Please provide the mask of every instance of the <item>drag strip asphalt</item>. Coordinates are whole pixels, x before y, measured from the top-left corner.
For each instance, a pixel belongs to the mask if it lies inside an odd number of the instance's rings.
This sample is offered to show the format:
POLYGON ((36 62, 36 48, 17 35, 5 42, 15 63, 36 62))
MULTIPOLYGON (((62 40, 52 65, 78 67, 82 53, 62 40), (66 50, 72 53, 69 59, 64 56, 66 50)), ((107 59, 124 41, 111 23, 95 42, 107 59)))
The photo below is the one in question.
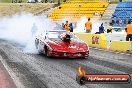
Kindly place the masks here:
MULTIPOLYGON (((90 48, 90 57, 87 59, 78 59, 58 58, 48 58, 43 55, 33 54, 29 54, 25 53, 19 48, 15 44, 5 41, 0 41, 0 54, 2 58, 3 59, 0 59, 11 76, 17 88, 132 88, 132 83, 128 84, 87 84, 82 86, 80 85, 76 82, 76 78, 77 70, 78 66, 82 66, 86 71, 89 74, 128 74, 132 75, 132 65, 131 63, 124 60, 116 59, 112 59, 112 58, 112 56, 107 56, 112 54, 106 54, 108 55, 102 55, 101 57, 99 50, 97 50, 90 48), (111 58, 109 58, 107 57, 111 57, 111 58)), ((106 53, 102 51, 103 53, 104 54, 105 54, 106 53)), ((128 58, 123 58, 126 59, 128 58)))

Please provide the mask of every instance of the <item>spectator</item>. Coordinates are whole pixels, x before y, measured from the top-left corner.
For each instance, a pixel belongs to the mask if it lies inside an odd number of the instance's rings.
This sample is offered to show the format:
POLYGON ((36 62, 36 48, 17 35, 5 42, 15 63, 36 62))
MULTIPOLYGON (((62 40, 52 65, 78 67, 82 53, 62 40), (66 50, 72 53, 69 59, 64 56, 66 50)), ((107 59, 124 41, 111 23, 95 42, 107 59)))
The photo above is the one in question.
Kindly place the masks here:
POLYGON ((66 0, 63 0, 63 2, 66 2, 66 0))
POLYGON ((70 25, 70 32, 73 32, 73 26, 71 22, 70 25))
POLYGON ((94 15, 97 16, 99 15, 98 12, 95 12, 94 15))
POLYGON ((120 24, 124 23, 123 22, 120 18, 119 23, 120 24))
POLYGON ((112 23, 109 23, 109 25, 107 29, 107 33, 112 33, 112 23))
POLYGON ((113 18, 117 17, 116 16, 113 12, 112 17, 113 18))
POLYGON ((103 22, 99 28, 99 33, 104 33, 104 31, 103 22))
POLYGON ((19 0, 18 3, 22 3, 22 0, 19 0))
POLYGON ((94 12, 93 14, 95 17, 96 12, 94 12))
POLYGON ((126 20, 126 24, 128 24, 128 20, 126 20))
POLYGON ((12 3, 17 3, 17 0, 12 0, 12 3))
POLYGON ((41 3, 44 3, 46 1, 42 0, 41 1, 41 3))
POLYGON ((60 0, 58 0, 58 5, 60 5, 60 0))
POLYGON ((103 15, 103 13, 101 11, 100 14, 101 18, 103 15))
POLYGON ((130 19, 128 19, 128 22, 132 20, 130 19))
POLYGON ((116 24, 119 24, 119 20, 116 20, 116 24))
POLYGON ((124 20, 123 23, 126 24, 126 20, 124 20))
POLYGON ((37 0, 35 0, 35 3, 39 1, 37 0))
POLYGON ((89 20, 85 23, 86 33, 90 33, 92 29, 92 23, 90 22, 90 18, 87 19, 89 20))
POLYGON ((64 31, 64 23, 62 23, 62 28, 64 31))
POLYGON ((105 8, 105 5, 101 6, 104 8, 105 8))
POLYGON ((70 27, 68 23, 68 22, 67 20, 65 26, 64 24, 64 28, 66 31, 70 31, 70 27))
POLYGON ((122 2, 122 0, 119 0, 119 2, 122 2))
POLYGON ((81 7, 81 5, 78 6, 81 7))
POLYGON ((115 24, 115 20, 112 20, 112 24, 115 24))
POLYGON ((61 9, 61 7, 58 8, 61 9))
POLYGON ((130 41, 128 40, 132 41, 132 25, 131 21, 129 21, 127 26, 126 29, 127 36, 126 37, 126 41, 130 41))

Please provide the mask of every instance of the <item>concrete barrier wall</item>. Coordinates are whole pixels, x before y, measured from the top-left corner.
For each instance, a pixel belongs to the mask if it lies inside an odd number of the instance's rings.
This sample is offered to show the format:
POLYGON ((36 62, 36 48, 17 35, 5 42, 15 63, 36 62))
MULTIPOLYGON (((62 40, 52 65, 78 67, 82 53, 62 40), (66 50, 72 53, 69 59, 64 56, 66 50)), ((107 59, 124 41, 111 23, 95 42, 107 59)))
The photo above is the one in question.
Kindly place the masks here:
POLYGON ((126 39, 126 34, 116 34, 112 33, 114 34, 110 33, 107 33, 105 34, 107 42, 108 46, 107 44, 108 48, 110 46, 111 42, 116 40, 117 41, 125 41, 126 39))
POLYGON ((87 43, 90 47, 94 47, 98 48, 107 49, 114 51, 125 52, 132 51, 132 43, 128 41, 126 41, 124 40, 126 35, 120 35, 115 34, 115 36, 113 35, 107 34, 110 36, 108 36, 105 34, 96 34, 82 33, 74 33, 78 38, 87 43), (122 40, 124 41, 119 41, 122 40), (119 39, 118 37, 119 36, 119 39))
POLYGON ((107 47, 107 42, 106 38, 104 34, 96 34, 82 33, 74 33, 77 37, 88 44, 89 46, 94 47, 106 49, 107 47))
POLYGON ((111 45, 110 43, 110 48, 108 49, 115 51, 123 52, 127 52, 132 50, 132 43, 129 41, 112 41, 111 45))

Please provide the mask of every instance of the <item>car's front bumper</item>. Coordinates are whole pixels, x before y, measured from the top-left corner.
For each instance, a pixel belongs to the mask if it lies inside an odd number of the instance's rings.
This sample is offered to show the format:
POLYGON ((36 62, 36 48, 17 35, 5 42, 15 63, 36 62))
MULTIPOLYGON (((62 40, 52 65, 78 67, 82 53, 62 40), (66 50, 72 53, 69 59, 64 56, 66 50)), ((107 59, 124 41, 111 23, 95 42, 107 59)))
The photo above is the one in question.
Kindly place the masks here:
POLYGON ((87 57, 89 56, 89 51, 85 52, 78 52, 74 53, 66 52, 61 52, 51 51, 49 52, 50 56, 57 57, 63 57, 74 58, 87 57))

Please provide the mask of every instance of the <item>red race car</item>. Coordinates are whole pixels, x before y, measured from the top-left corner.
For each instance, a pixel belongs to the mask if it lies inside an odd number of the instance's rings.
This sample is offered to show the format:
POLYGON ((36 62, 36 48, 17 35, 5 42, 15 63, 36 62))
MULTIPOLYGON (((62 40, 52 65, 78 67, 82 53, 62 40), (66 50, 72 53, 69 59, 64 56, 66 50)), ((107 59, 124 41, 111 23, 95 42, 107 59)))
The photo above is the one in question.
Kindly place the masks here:
POLYGON ((81 57, 84 58, 88 58, 89 54, 89 49, 88 45, 80 40, 72 33, 64 31, 57 30, 55 31, 50 31, 43 33, 40 35, 36 36, 35 42, 36 48, 40 54, 41 53, 42 53, 49 57, 49 56, 58 57, 62 57, 77 58, 81 57))

